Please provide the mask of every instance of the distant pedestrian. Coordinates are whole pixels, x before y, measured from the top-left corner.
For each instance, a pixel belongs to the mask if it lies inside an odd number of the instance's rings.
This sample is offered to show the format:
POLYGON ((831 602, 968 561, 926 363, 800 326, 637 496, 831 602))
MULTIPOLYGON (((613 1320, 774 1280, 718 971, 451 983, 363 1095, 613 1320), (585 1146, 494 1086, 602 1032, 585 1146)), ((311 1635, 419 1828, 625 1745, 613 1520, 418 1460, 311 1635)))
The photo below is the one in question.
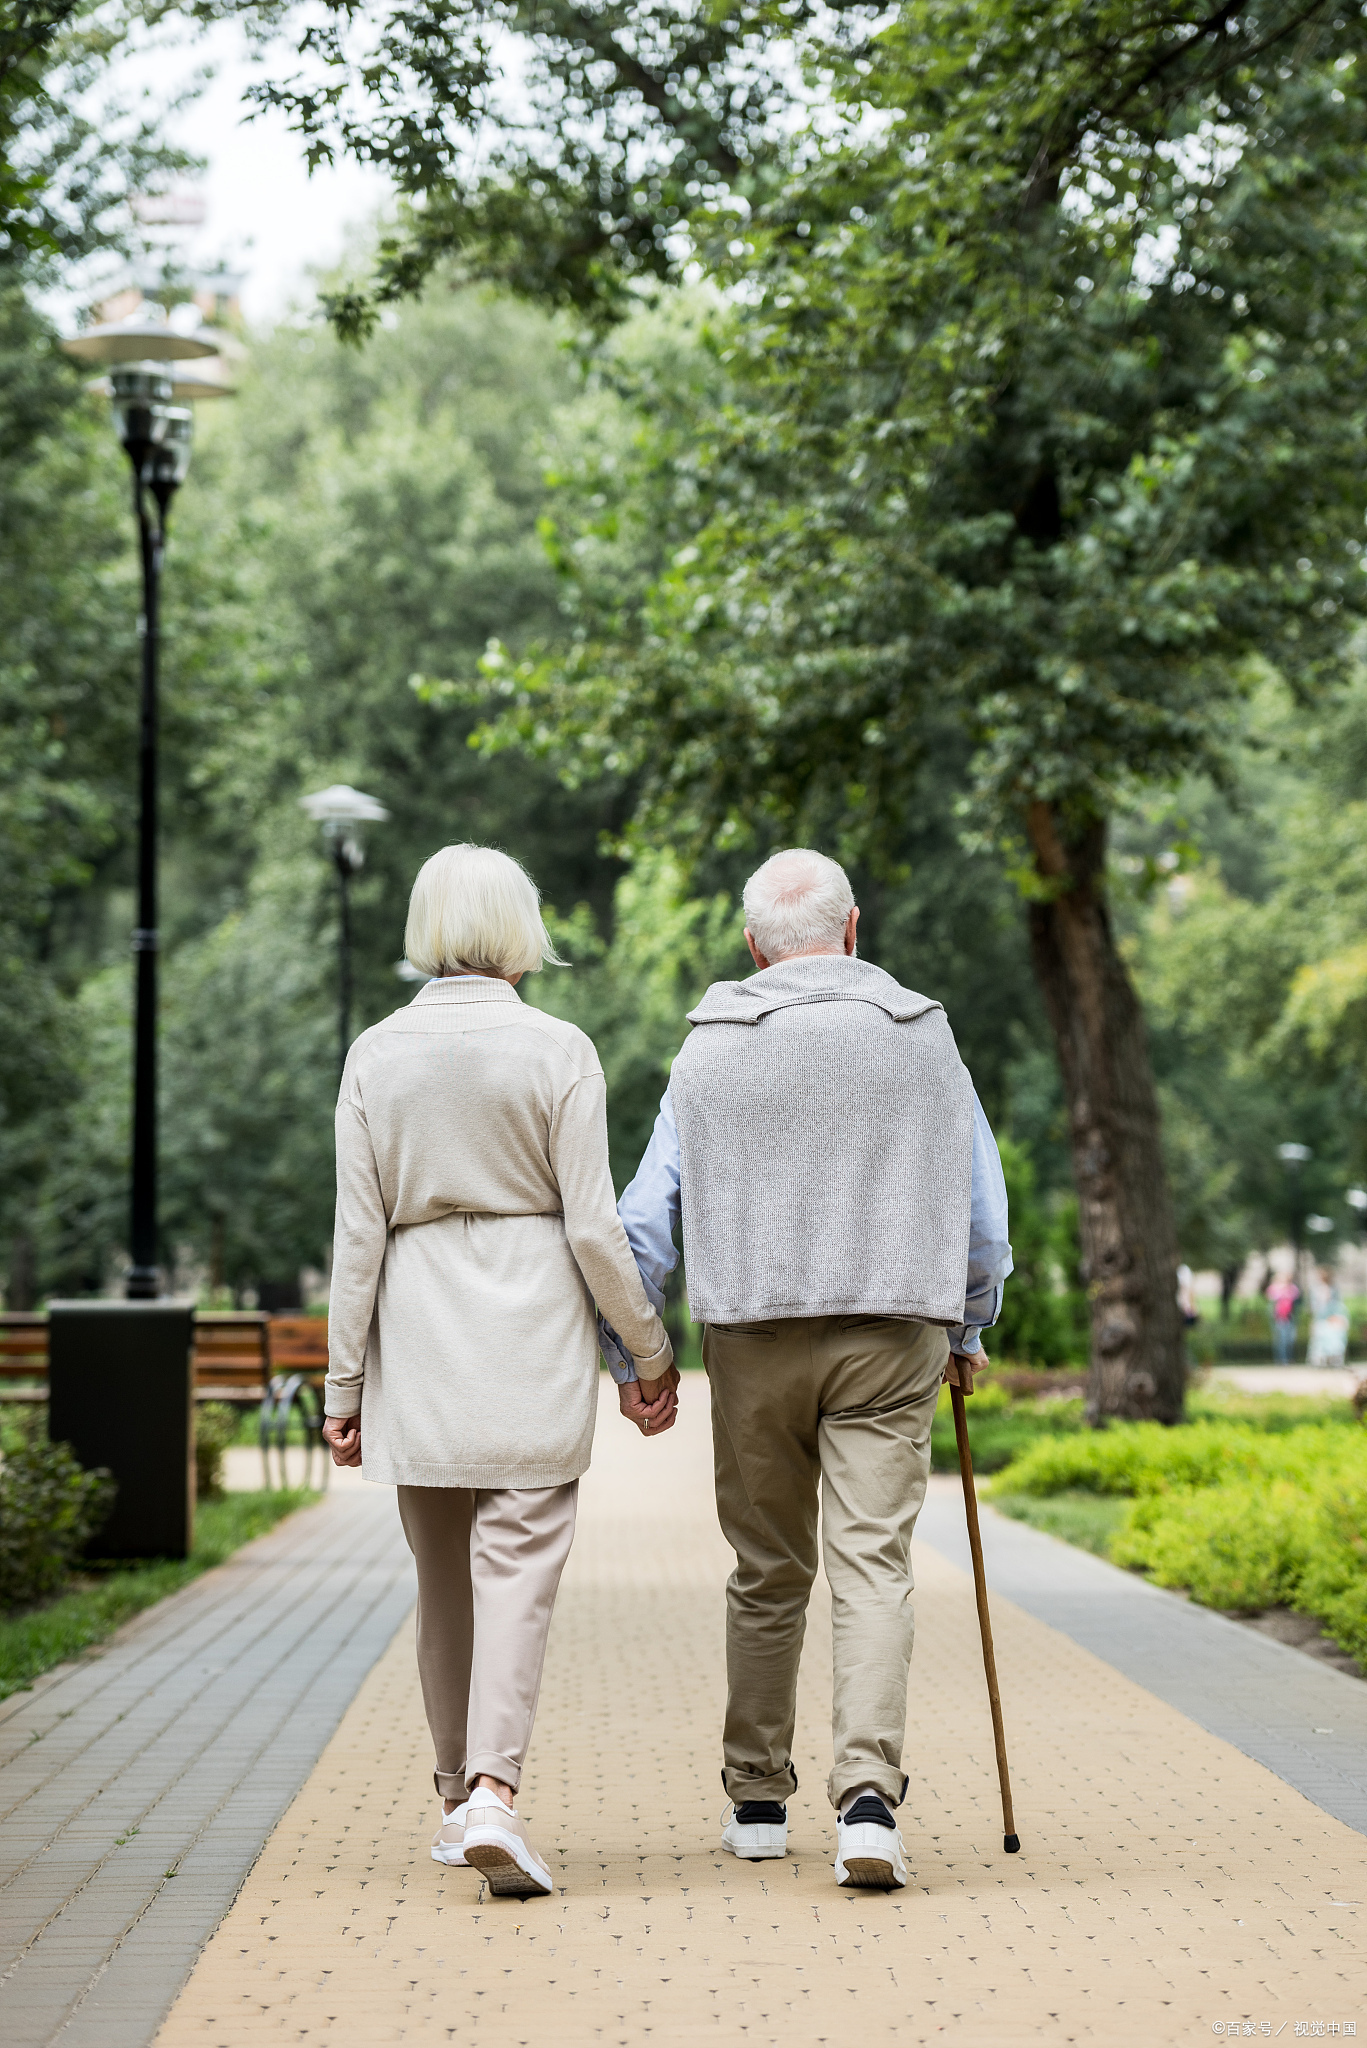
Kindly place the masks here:
POLYGON ((608 1157, 604 1076, 592 1042, 574 1025, 522 1003, 513 985, 553 955, 534 885, 514 860, 496 850, 461 844, 433 854, 413 885, 406 936, 407 959, 432 976, 410 1003, 357 1038, 346 1061, 337 1112, 337 1210, 330 1306, 326 1437, 338 1465, 361 1465, 365 1479, 397 1487, 399 1514, 418 1569, 417 1657, 444 1813, 431 1849, 435 1861, 478 1868, 495 1894, 550 1894, 553 1880, 514 1805, 532 1729, 553 1606, 575 1528, 578 1480, 589 1465, 597 1407, 598 1353, 594 1300, 625 1335, 656 1395, 647 1405, 637 1386, 621 1389, 621 1408, 648 1435, 670 1427, 676 1403, 671 1344, 642 1284, 616 1209, 608 1157))
POLYGON ((1341 1370, 1345 1366, 1349 1324, 1344 1302, 1331 1269, 1325 1264, 1317 1268, 1310 1287, 1311 1327, 1307 1364, 1341 1370))
POLYGON ((1293 1362, 1296 1336, 1296 1309, 1301 1297, 1300 1289, 1289 1276, 1276 1276, 1264 1290, 1271 1316, 1274 1363, 1285 1365, 1293 1362))

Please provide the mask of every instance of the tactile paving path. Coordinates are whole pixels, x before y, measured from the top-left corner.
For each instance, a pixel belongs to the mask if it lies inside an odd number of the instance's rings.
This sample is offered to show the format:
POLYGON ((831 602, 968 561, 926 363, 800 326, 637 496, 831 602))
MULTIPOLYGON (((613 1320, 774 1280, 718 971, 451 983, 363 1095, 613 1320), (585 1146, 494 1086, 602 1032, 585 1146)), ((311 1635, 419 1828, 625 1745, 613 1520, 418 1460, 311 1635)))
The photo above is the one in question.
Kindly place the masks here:
POLYGON ((489 1900, 476 1873, 434 1865, 427 1850, 436 1810, 408 1625, 374 1669, 157 2036, 161 2048, 238 2048, 273 2041, 350 2048, 397 2042, 760 2044, 1184 2042, 1227 2036, 1367 2035, 1364 1839, 1264 1769, 1024 1612, 998 1602, 996 1627, 1023 1853, 1003 1856, 971 1581, 930 1550, 921 1553, 904 1829, 915 1879, 902 1895, 843 1893, 833 1883, 834 1821, 826 1801, 829 1614, 819 1586, 806 1651, 788 1860, 749 1866, 719 1853, 723 1546, 711 1517, 705 1387, 690 1379, 679 1428, 650 1446, 605 1409, 576 1544, 556 1615, 534 1753, 520 1803, 558 1879, 553 1900, 489 1900))

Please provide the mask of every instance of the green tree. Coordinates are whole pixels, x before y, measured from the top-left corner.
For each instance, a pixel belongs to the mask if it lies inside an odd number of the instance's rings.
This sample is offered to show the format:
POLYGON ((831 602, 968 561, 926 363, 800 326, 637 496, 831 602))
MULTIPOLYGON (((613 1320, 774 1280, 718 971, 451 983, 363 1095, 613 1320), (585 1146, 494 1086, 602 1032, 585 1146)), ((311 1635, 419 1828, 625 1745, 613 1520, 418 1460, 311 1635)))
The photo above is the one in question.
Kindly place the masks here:
MULTIPOLYGON (((1356 368, 1363 340, 1360 186, 1367 28, 1359 12, 1276 4, 1217 10, 967 0, 953 9, 911 4, 851 57, 824 51, 851 122, 828 140, 800 124, 786 146, 788 175, 715 267, 741 288, 739 310, 714 322, 718 371, 685 465, 673 417, 659 449, 671 485, 687 484, 694 530, 645 604, 583 644, 557 675, 496 673, 523 731, 551 729, 638 770, 644 814, 707 834, 754 813, 800 828, 838 811, 847 835, 892 860, 934 707, 954 706, 976 745, 963 828, 1002 849, 1027 899, 1032 956, 1063 1069, 1093 1328, 1092 1414, 1179 1415, 1185 1358, 1172 1285, 1177 1246, 1144 1019, 1116 943, 1106 872, 1110 823, 1144 792, 1198 769, 1226 776, 1242 697, 1270 663, 1303 695, 1335 679, 1365 596, 1360 563, 1363 469, 1356 368)), ((611 108, 643 103, 606 65, 599 88, 611 108)), ((673 144, 686 115, 646 97, 652 122, 673 144)), ((700 202, 679 244, 705 257, 700 202)))

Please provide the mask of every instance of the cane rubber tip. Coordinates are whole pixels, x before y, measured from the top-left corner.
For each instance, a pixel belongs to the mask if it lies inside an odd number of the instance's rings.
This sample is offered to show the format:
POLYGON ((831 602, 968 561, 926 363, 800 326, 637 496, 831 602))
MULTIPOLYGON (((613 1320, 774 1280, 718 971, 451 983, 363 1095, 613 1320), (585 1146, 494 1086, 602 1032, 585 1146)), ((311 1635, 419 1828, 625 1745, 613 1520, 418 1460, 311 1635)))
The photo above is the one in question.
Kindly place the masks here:
POLYGON ((1020 1848, 1019 1836, 1013 1833, 1004 1836, 1004 1853, 1014 1854, 1019 1852, 1020 1848))

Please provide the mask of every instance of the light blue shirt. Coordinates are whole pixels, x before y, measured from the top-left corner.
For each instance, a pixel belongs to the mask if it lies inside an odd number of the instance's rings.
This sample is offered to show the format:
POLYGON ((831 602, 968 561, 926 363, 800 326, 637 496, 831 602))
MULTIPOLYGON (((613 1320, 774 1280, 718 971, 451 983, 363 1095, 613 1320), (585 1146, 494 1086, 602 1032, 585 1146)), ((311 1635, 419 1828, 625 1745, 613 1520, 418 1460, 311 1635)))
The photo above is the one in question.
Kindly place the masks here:
MULTIPOLYGON (((980 1329, 993 1325, 1000 1314, 1003 1282, 1014 1268, 1008 1236, 1008 1204, 999 1150, 976 1093, 973 1102, 971 1207, 964 1323, 947 1331, 952 1351, 971 1354, 980 1349, 980 1329)), ((665 1282, 680 1260, 674 1239, 681 1217, 681 1172, 679 1140, 670 1095, 666 1088, 651 1138, 636 1175, 617 1205, 646 1292, 658 1312, 663 1310, 665 1282)), ((635 1367, 613 1329, 599 1317, 600 1348, 613 1378, 620 1384, 636 1379, 635 1367)))

